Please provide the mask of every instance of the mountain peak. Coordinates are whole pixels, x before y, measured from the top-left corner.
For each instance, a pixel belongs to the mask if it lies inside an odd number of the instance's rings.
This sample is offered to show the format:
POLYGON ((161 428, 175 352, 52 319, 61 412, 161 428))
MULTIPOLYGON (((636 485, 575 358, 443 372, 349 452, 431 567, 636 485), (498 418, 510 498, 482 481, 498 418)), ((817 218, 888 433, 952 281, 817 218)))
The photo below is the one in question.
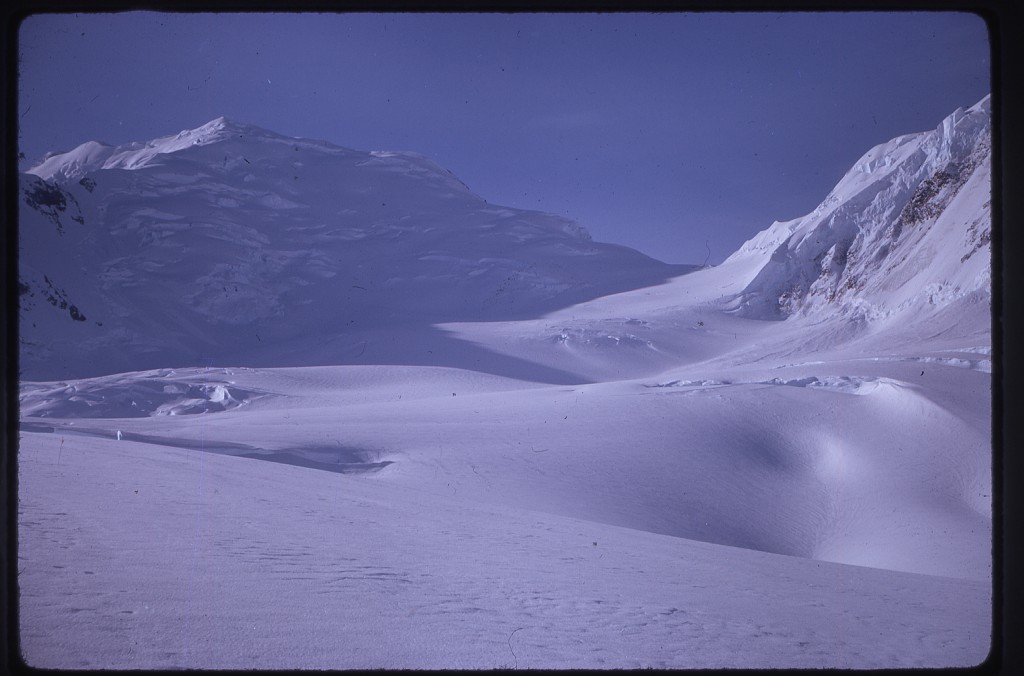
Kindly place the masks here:
POLYGON ((763 318, 781 318, 794 314, 843 315, 860 318, 887 317, 898 308, 943 305, 937 298, 954 299, 988 288, 987 257, 973 255, 986 246, 990 238, 991 138, 990 96, 967 109, 958 108, 931 131, 903 135, 872 148, 860 159, 810 215, 782 223, 776 223, 747 242, 726 261, 757 260, 757 272, 735 300, 735 310, 744 315, 763 318))
POLYGON ((198 127, 191 129, 182 130, 177 136, 215 140, 233 135, 251 135, 255 134, 277 136, 272 132, 257 126, 235 120, 222 115, 198 127))
POLYGON ((158 156, 177 152, 195 146, 203 146, 238 136, 257 136, 278 138, 278 135, 255 126, 238 122, 224 116, 220 116, 196 128, 183 130, 174 135, 156 138, 145 142, 132 142, 117 147, 95 141, 88 141, 68 152, 49 154, 25 172, 44 179, 60 183, 77 179, 90 172, 102 169, 134 169, 149 165, 158 156))

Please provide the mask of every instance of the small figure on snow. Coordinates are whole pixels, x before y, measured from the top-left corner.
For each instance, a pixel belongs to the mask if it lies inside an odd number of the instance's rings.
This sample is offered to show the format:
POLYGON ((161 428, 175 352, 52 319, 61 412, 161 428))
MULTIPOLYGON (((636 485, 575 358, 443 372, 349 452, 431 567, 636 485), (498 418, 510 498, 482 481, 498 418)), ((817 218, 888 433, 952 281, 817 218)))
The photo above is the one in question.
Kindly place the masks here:
POLYGON ((117 430, 116 433, 116 437, 119 442, 122 438, 122 434, 121 430, 117 430))

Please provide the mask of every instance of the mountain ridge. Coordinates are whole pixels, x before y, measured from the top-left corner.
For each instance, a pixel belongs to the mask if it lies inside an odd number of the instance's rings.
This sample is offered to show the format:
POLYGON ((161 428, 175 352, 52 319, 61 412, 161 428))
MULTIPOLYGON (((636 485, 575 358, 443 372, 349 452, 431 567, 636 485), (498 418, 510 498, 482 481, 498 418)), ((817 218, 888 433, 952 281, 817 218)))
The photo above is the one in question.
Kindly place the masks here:
MULTIPOLYGON (((744 316, 778 319, 793 315, 812 315, 838 311, 849 316, 865 313, 862 294, 868 277, 879 277, 878 269, 885 268, 884 275, 906 273, 904 260, 928 230, 962 229, 968 217, 970 233, 964 242, 932 242, 935 248, 950 247, 964 250, 933 273, 935 277, 965 277, 956 267, 966 263, 990 239, 991 219, 990 195, 980 201, 977 214, 944 214, 956 195, 977 175, 970 188, 981 195, 991 184, 990 95, 968 109, 958 108, 933 130, 900 136, 872 148, 862 156, 812 213, 790 221, 776 222, 743 244, 726 262, 756 255, 764 259, 756 276, 734 300, 732 310, 744 316)), ((979 258, 969 264, 977 280, 963 280, 969 294, 990 284, 984 273, 988 264, 979 258)), ((870 304, 876 308, 886 304, 877 298, 870 304)))

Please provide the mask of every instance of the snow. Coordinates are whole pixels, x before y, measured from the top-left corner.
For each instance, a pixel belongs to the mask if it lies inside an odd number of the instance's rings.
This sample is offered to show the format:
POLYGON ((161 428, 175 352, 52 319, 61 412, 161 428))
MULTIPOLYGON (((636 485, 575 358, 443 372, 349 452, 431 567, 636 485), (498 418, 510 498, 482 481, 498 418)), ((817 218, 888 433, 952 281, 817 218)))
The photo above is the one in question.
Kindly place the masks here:
POLYGON ((119 236, 65 222, 72 200, 53 213, 65 230, 37 209, 22 219, 22 275, 37 295, 24 298, 20 434, 18 570, 22 650, 27 663, 44 668, 882 668, 971 666, 987 658, 992 630, 991 324, 989 314, 987 101, 924 133, 905 136, 871 150, 812 215, 769 227, 719 267, 672 270, 621 248, 592 242, 563 218, 481 204, 456 178, 416 154, 353 151, 218 120, 193 131, 115 151, 86 150, 47 159, 23 185, 53 178, 78 204, 86 224, 101 223, 119 236), (779 310, 779 288, 834 288, 855 273, 864 283, 836 296, 805 294, 779 310), (926 216, 894 237, 887 233, 911 202, 926 216), (377 219, 370 194, 392 181, 386 200, 402 208, 377 219), (801 278, 820 252, 837 267, 845 270, 801 278), (67 296, 89 319, 76 322, 58 301, 67 296), (963 169, 955 180, 938 176, 953 162, 963 169), (74 182, 84 166, 96 189, 74 182), (281 178, 306 171, 301 187, 281 178))
MULTIPOLYGON (((21 527, 26 534, 19 551, 23 648, 30 663, 42 667, 123 668, 485 668, 718 667, 923 666, 976 664, 987 651, 988 583, 838 564, 712 544, 553 513, 527 499, 518 507, 481 500, 487 484, 536 481, 524 463, 568 454, 569 449, 543 446, 502 462, 482 448, 474 455, 479 477, 464 461, 436 454, 433 483, 399 481, 391 472, 414 459, 401 459, 374 474, 341 474, 206 452, 224 427, 213 429, 216 416, 235 416, 240 410, 207 416, 198 430, 204 440, 185 447, 76 435, 30 433, 23 434, 20 459, 21 527)), ((267 439, 271 429, 295 443, 328 433, 358 437, 355 424, 324 424, 314 431, 307 416, 300 424, 236 421, 231 427, 267 439)), ((447 393, 417 400, 435 409, 452 397, 447 393)), ((588 473, 576 471, 557 477, 570 488, 588 473)), ((320 417, 335 419, 344 408, 324 407, 320 417)), ((538 434, 535 445, 551 443, 538 434)))
POLYGON ((234 122, 224 117, 219 117, 193 130, 186 129, 173 136, 163 137, 144 143, 134 143, 127 146, 114 147, 94 141, 87 142, 68 152, 51 154, 26 172, 48 180, 68 180, 77 179, 91 172, 101 169, 137 169, 149 166, 158 166, 162 156, 195 146, 207 145, 235 136, 265 132, 254 127, 234 122))

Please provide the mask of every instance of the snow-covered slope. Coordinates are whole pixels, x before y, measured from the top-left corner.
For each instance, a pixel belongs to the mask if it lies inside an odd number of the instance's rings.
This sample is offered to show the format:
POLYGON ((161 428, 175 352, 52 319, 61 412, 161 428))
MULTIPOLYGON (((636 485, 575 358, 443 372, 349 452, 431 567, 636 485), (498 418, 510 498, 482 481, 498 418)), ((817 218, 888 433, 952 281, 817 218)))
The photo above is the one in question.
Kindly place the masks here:
MULTIPOLYGON (((201 452, 199 445, 171 447, 108 436, 73 435, 61 433, 24 433, 20 457, 19 552, 21 647, 29 664, 43 668, 88 669, 653 668, 873 668, 967 666, 983 660, 987 651, 991 592, 985 582, 844 565, 704 543, 524 508, 487 504, 464 496, 480 479, 470 472, 451 477, 444 491, 388 481, 387 475, 400 461, 374 474, 339 473, 201 452)), ((496 484, 492 451, 476 459, 481 474, 496 484)), ((544 453, 524 452, 524 459, 571 451, 555 447, 544 453)), ((210 421, 233 411, 202 416, 210 421)))
POLYGON ((201 127, 144 143, 115 147, 89 142, 69 152, 49 156, 22 176, 21 242, 22 370, 27 378, 53 378, 229 360, 261 364, 358 363, 372 342, 376 359, 426 359, 428 353, 412 356, 411 343, 445 341, 429 325, 441 321, 526 317, 611 292, 655 284, 688 268, 663 264, 624 247, 593 242, 582 226, 558 216, 490 205, 434 162, 412 153, 354 151, 323 142, 292 138, 220 118, 201 127), (411 337, 396 349, 378 340, 380 329, 402 327, 411 337))

